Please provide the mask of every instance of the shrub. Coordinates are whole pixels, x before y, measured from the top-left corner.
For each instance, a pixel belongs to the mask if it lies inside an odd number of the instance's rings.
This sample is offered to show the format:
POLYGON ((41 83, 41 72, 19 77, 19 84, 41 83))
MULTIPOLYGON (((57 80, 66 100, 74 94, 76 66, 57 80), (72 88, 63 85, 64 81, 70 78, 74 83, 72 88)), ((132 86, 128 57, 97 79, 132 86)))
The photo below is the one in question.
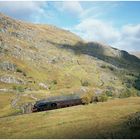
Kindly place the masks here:
POLYGON ((137 91, 137 96, 140 96, 140 91, 137 91))
POLYGON ((100 95, 94 96, 94 97, 93 101, 96 102, 104 102, 108 100, 108 96, 106 94, 102 94, 100 95))
POLYGON ((138 77, 134 82, 134 86, 136 89, 140 90, 140 74, 138 77))
POLYGON ((88 81, 86 80, 82 81, 81 79, 81 85, 84 86, 89 86, 90 85, 88 81))
POLYGON ((123 84, 125 84, 127 88, 131 88, 132 86, 133 84, 134 86, 134 81, 131 79, 124 79, 123 82, 123 84))
POLYGON ((135 76, 135 74, 131 73, 127 73, 127 75, 131 76, 135 76))
POLYGON ((128 89, 127 89, 123 91, 122 92, 119 96, 119 98, 125 98, 133 96, 136 96, 137 95, 136 91, 132 90, 131 91, 128 89))
POLYGON ((140 112, 135 112, 137 113, 131 114, 128 118, 128 119, 126 123, 127 124, 129 128, 134 129, 139 129, 140 127, 140 112))
POLYGON ((17 67, 16 72, 22 73, 22 70, 18 68, 17 67))
POLYGON ((100 67, 104 69, 106 68, 106 65, 101 65, 100 67))
POLYGON ((113 66, 107 65, 101 65, 101 68, 105 69, 106 68, 107 68, 112 71, 116 70, 115 69, 113 66))
POLYGON ((52 84, 56 85, 57 84, 57 80, 53 80, 52 83, 52 84))
POLYGON ((98 96, 94 96, 93 101, 94 102, 99 102, 99 97, 98 96))
POLYGON ((98 96, 98 101, 100 102, 104 102, 108 100, 108 96, 105 94, 100 94, 102 95, 98 96))
POLYGON ((22 75, 27 76, 25 72, 22 73, 24 74, 22 75))
POLYGON ((27 76, 25 72, 18 68, 17 67, 16 72, 22 73, 24 76, 27 76))
POLYGON ((84 104, 88 104, 93 102, 93 94, 89 93, 87 93, 81 97, 82 103, 84 104))
POLYGON ((125 98, 130 97, 129 94, 130 93, 124 92, 120 94, 119 97, 120 98, 125 98))
POLYGON ((13 90, 15 90, 19 92, 24 92, 24 88, 21 86, 13 86, 13 90))
POLYGON ((81 99, 83 104, 89 104, 90 102, 90 98, 87 96, 83 96, 81 99))
POLYGON ((52 80, 50 83, 48 88, 51 90, 55 89, 57 87, 54 85, 57 85, 57 80, 52 80))
POLYGON ((116 70, 113 68, 115 67, 109 66, 108 66, 108 70, 109 69, 112 71, 116 70))
POLYGON ((106 95, 112 97, 113 95, 112 91, 109 91, 109 90, 105 92, 106 95))
POLYGON ((127 89, 129 88, 125 89, 126 90, 122 91, 122 93, 120 93, 119 98, 125 98, 133 96, 137 96, 138 91, 137 93, 137 91, 133 89, 127 89))

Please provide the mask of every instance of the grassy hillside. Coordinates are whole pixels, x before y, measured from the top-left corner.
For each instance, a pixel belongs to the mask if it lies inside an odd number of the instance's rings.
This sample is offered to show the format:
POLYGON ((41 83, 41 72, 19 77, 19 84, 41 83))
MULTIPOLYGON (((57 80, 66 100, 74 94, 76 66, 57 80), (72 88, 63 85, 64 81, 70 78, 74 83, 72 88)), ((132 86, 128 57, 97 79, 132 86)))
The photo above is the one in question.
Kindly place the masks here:
POLYGON ((129 119, 136 112, 140 111, 140 100, 137 96, 125 99, 117 99, 102 103, 92 104, 84 106, 83 105, 67 108, 44 112, 30 114, 15 116, 10 117, 0 118, 0 138, 139 138, 140 136, 139 130, 136 125, 140 123, 140 121, 133 123, 133 128, 131 128, 128 122, 129 119))
POLYGON ((0 69, 0 89, 7 90, 11 90, 16 89, 15 86, 20 86, 25 91, 34 90, 38 90, 43 89, 52 92, 56 90, 64 89, 68 89, 71 91, 78 88, 80 89, 84 82, 87 82, 89 88, 99 88, 105 91, 110 87, 113 88, 118 88, 112 92, 119 92, 123 89, 130 88, 131 91, 135 86, 135 81, 139 79, 140 67, 140 60, 134 56, 124 51, 117 50, 106 45, 94 42, 90 43, 87 43, 79 37, 72 33, 68 31, 49 25, 43 25, 27 23, 20 21, 15 20, 2 14, 0 14, 0 69))

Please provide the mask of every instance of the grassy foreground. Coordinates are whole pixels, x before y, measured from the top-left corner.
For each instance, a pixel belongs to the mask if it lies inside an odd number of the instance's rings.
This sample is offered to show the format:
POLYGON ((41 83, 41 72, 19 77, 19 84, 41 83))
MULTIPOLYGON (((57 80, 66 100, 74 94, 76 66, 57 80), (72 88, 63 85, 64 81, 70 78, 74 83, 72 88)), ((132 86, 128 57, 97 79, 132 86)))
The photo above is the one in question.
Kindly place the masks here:
POLYGON ((111 100, 107 102, 82 106, 82 105, 78 106, 49 111, 15 116, 0 118, 0 138, 124 138, 139 137, 140 129, 136 130, 135 134, 125 123, 129 115, 134 113, 140 111, 140 97, 130 97, 132 98, 121 99, 117 99, 111 100))

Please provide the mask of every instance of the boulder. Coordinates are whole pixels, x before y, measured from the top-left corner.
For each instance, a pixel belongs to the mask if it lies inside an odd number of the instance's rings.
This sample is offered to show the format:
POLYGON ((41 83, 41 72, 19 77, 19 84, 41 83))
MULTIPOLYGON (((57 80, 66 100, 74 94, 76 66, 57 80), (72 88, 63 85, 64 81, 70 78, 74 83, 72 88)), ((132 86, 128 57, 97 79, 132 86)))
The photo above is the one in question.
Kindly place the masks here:
POLYGON ((10 83, 21 84, 25 84, 23 80, 22 79, 18 79, 10 75, 11 76, 7 75, 6 76, 2 76, 0 77, 0 81, 6 83, 10 83))
POLYGON ((0 69, 4 70, 15 71, 16 69, 16 65, 8 61, 3 61, 5 62, 1 62, 0 65, 0 69))
POLYGON ((46 89, 49 89, 47 85, 43 83, 39 83, 39 86, 46 89))

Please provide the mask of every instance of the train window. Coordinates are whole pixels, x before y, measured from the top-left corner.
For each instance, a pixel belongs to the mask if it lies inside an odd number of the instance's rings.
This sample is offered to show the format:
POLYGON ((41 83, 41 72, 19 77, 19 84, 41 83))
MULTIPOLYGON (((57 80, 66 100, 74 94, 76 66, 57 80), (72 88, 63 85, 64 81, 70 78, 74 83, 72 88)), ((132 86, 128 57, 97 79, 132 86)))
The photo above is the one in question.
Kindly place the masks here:
POLYGON ((51 107, 56 108, 57 106, 57 104, 56 103, 52 103, 51 106, 51 107))
POLYGON ((42 107, 47 107, 47 104, 43 104, 38 107, 44 108, 42 107))

